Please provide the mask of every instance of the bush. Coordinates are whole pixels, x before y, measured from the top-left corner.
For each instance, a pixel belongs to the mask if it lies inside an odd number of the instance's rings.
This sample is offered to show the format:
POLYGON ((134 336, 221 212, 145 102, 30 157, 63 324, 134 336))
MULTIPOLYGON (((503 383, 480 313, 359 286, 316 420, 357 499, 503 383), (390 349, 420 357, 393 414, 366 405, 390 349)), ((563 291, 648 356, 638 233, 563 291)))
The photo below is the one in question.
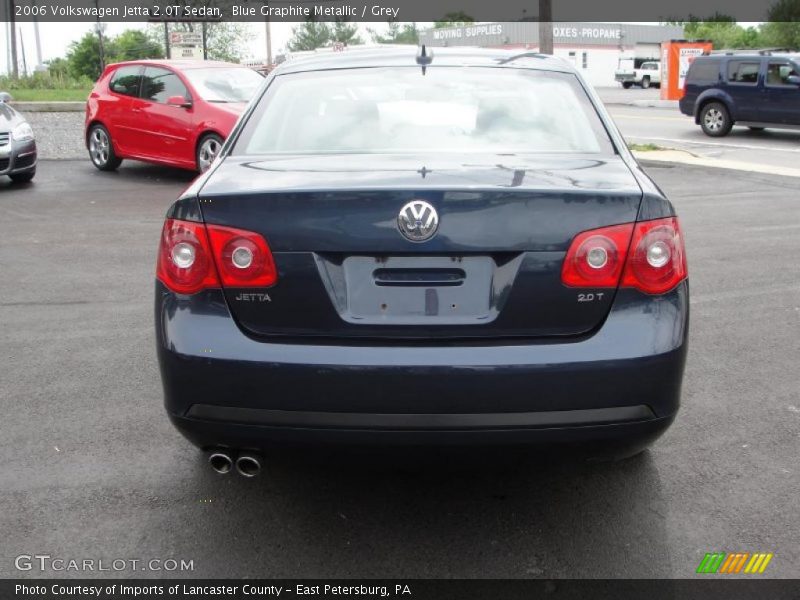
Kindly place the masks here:
POLYGON ((93 81, 87 77, 83 76, 78 78, 60 74, 53 74, 46 72, 37 72, 29 76, 22 76, 15 80, 5 76, 0 76, 0 90, 7 91, 22 89, 34 89, 83 90, 90 89, 93 85, 93 81))

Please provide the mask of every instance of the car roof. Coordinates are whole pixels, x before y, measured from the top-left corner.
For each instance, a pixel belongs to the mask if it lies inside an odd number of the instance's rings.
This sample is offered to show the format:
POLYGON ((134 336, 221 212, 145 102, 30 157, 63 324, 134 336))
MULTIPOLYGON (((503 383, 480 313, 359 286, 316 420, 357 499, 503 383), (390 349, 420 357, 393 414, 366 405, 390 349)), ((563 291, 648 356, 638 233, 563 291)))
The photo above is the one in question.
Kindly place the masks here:
POLYGON ((224 67, 247 68, 243 65, 228 62, 203 60, 179 59, 143 59, 141 60, 127 61, 116 63, 110 66, 116 67, 120 66, 131 65, 159 66, 168 67, 178 70, 183 70, 203 68, 220 68, 224 67))
MULTIPOLYGON (((309 56, 294 58, 283 63, 273 72, 280 74, 321 70, 394 66, 419 66, 416 59, 420 47, 409 45, 383 45, 375 47, 350 47, 341 52, 323 52, 309 56)), ((562 72, 575 72, 574 67, 563 59, 548 55, 539 54, 522 50, 489 49, 468 47, 426 47, 426 54, 433 57, 430 66, 462 66, 519 67, 562 72)))

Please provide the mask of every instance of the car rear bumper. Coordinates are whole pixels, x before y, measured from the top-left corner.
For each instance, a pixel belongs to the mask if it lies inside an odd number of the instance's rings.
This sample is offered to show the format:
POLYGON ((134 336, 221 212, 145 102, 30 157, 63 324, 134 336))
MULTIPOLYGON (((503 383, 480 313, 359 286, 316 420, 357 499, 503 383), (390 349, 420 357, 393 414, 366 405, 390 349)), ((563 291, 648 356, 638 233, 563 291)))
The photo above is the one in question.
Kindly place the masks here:
POLYGON ((653 298, 632 290, 619 291, 607 320, 596 332, 578 339, 488 342, 453 345, 399 345, 307 343, 253 340, 242 332, 231 316, 220 291, 211 290, 189 297, 175 295, 156 283, 157 344, 167 412, 178 429, 199 447, 265 448, 274 443, 301 442, 424 444, 530 443, 624 441, 646 445, 670 425, 678 409, 687 344, 688 286, 685 282, 666 295, 653 298))

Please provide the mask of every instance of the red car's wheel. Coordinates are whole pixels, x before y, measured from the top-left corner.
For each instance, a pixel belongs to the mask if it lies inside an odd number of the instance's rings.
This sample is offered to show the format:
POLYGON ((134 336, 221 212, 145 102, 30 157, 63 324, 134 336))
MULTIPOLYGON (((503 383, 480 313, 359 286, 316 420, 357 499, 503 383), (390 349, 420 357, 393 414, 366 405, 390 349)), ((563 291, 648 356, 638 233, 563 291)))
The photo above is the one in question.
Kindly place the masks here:
POLYGON ((210 167, 220 150, 223 144, 223 140, 219 135, 211 133, 203 136, 197 146, 196 163, 196 168, 200 173, 204 172, 210 167))
POLYGON ((90 129, 87 138, 87 145, 89 150, 90 158, 97 169, 104 171, 109 171, 116 170, 123 161, 115 155, 109 132, 103 125, 95 124, 90 129))

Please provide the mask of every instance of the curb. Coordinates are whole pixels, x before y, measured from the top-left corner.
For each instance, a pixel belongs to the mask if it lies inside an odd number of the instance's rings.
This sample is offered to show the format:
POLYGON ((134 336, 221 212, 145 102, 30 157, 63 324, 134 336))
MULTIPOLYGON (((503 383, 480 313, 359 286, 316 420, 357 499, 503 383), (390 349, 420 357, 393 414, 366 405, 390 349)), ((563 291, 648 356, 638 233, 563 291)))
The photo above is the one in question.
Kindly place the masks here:
POLYGON ((630 102, 631 106, 641 107, 664 108, 679 108, 679 101, 675 100, 659 100, 635 100, 630 102))
POLYGON ((603 101, 603 104, 607 106, 629 106, 651 108, 660 108, 677 109, 679 108, 679 104, 677 100, 662 100, 658 99, 652 100, 631 100, 627 101, 615 100, 603 101))
POLYGON ((684 164, 689 165, 733 170, 790 177, 800 178, 800 169, 796 168, 776 166, 764 164, 712 158, 701 157, 684 150, 660 150, 658 151, 634 151, 633 153, 637 160, 644 161, 684 164))
POLYGON ((16 110, 23 113, 28 112, 81 112, 85 111, 86 101, 13 101, 8 103, 16 110))

